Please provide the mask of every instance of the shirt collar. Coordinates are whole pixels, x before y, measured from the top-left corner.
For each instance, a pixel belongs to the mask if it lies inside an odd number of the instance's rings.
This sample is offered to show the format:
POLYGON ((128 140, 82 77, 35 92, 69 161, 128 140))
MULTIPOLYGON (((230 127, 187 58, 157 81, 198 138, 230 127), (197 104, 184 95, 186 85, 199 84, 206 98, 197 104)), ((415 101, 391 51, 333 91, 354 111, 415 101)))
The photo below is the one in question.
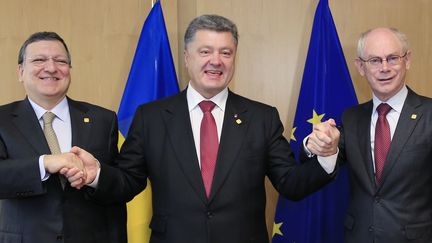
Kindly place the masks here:
POLYGON ((187 99, 189 112, 190 112, 197 107, 200 102, 204 100, 210 100, 215 103, 217 107, 219 107, 224 113, 225 109, 226 103, 228 96, 228 88, 226 87, 220 92, 211 98, 209 99, 204 98, 201 94, 192 87, 189 82, 187 90, 187 99))
POLYGON ((386 103, 390 105, 392 108, 394 110, 399 113, 401 113, 403 106, 404 103, 408 94, 408 90, 405 84, 402 89, 392 97, 388 100, 385 102, 383 102, 380 100, 374 95, 373 96, 373 111, 375 112, 378 105, 382 103, 386 103))
MULTIPOLYGON (((69 105, 68 107, 68 102, 66 97, 64 97, 63 100, 52 109, 50 111, 56 115, 56 117, 63 121, 65 121, 67 120, 69 105)), ((42 117, 48 110, 45 109, 33 101, 28 97, 28 99, 32 107, 33 108, 38 119, 39 121, 42 117)))

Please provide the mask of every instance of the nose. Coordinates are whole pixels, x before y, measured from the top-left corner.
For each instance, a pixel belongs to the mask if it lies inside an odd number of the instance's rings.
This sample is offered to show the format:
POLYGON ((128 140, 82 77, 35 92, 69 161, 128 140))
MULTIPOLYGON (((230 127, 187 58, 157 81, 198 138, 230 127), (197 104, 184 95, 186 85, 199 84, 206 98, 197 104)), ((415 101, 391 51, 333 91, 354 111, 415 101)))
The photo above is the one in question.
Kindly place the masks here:
POLYGON ((210 63, 210 64, 216 66, 220 66, 221 64, 221 60, 220 55, 219 53, 215 53, 211 56, 210 63))
POLYGON ((51 72, 55 72, 56 70, 56 65, 55 61, 51 58, 50 58, 45 62, 44 67, 44 69, 47 71, 51 72))
POLYGON ((389 70, 388 67, 389 69, 389 65, 386 59, 383 59, 381 65, 381 71, 385 71, 389 70))

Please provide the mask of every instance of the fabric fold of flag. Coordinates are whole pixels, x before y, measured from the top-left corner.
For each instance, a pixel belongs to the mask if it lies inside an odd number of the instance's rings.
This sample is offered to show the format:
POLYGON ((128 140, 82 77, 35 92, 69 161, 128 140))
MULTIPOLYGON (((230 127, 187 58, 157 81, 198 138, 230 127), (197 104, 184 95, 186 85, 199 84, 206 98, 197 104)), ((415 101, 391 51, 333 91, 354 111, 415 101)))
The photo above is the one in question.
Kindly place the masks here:
MULTIPOLYGON (((345 109, 358 103, 336 29, 327 0, 320 0, 315 13, 310 42, 299 96, 290 143, 298 158, 299 151, 302 147, 303 138, 311 132, 313 124, 319 123, 331 118, 335 119, 336 123, 340 124, 341 115, 345 109)), ((322 189, 299 202, 292 202, 280 196, 276 210, 272 243, 342 243, 344 230, 343 223, 347 207, 349 190, 347 168, 341 167, 337 179, 322 189)))
MULTIPOLYGON (((174 64, 172 56, 160 1, 157 1, 151 10, 143 26, 129 74, 118 111, 119 127, 119 148, 126 137, 136 109, 141 104, 149 102, 178 93, 179 89, 174 64)), ((128 243, 138 243, 149 242, 151 232, 149 228, 152 213, 151 196, 151 186, 149 182, 146 189, 127 204, 128 216, 128 243)))

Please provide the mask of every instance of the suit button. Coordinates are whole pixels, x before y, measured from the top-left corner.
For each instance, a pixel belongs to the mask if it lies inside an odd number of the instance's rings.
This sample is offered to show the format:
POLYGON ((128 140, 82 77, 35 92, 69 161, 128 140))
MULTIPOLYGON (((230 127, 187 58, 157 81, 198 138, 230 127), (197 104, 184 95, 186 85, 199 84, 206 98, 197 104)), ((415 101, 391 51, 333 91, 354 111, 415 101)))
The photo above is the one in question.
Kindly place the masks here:
POLYGON ((61 241, 63 238, 63 236, 61 235, 57 235, 56 238, 57 241, 61 241))
POLYGON ((206 214, 207 214, 207 218, 210 219, 214 216, 212 212, 211 211, 207 211, 206 214))
POLYGON ((381 202, 381 198, 379 197, 375 197, 375 203, 380 204, 381 202))
POLYGON ((374 230, 374 226, 370 226, 368 229, 369 232, 373 232, 374 230))

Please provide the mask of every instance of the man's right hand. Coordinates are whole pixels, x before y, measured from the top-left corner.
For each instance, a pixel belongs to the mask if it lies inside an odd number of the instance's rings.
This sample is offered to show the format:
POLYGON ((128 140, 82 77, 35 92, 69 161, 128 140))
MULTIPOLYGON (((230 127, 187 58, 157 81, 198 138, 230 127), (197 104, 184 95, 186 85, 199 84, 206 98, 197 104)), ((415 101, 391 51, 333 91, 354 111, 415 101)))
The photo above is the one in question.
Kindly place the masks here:
POLYGON ((87 174, 85 180, 81 180, 81 178, 75 173, 79 172, 75 169, 69 169, 65 168, 60 171, 60 173, 65 175, 68 179, 72 187, 79 189, 86 185, 92 183, 95 179, 100 168, 100 165, 97 159, 91 154, 85 150, 75 146, 71 150, 72 153, 79 157, 82 161, 84 165, 87 174))
POLYGON ((72 169, 72 168, 76 168, 82 171, 86 171, 84 165, 82 161, 78 156, 73 153, 69 152, 69 153, 46 155, 44 157, 44 167, 46 171, 52 174, 57 173, 63 168, 72 169))

